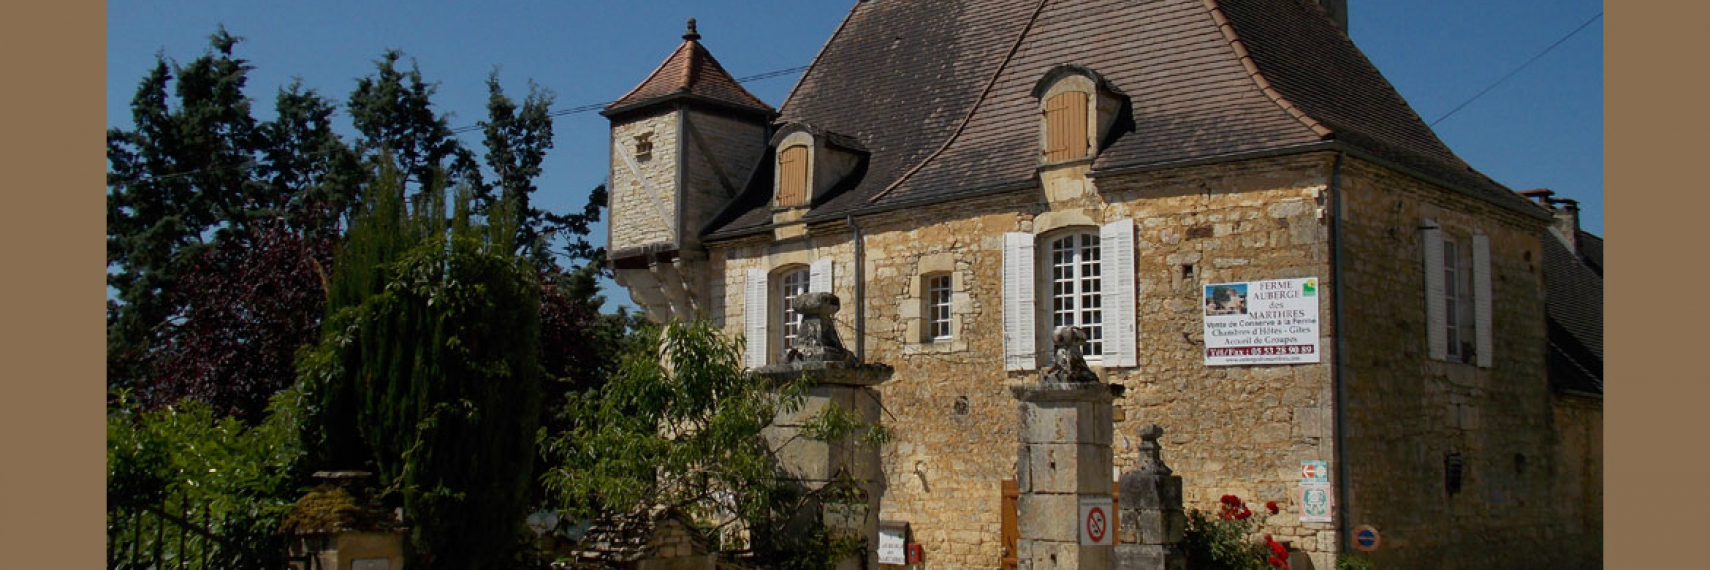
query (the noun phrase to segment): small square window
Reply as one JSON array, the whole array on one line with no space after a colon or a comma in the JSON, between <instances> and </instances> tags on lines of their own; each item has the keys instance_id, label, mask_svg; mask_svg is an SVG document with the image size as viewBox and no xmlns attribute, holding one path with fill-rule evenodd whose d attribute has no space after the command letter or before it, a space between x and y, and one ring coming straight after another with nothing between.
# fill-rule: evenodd
<instances>
[{"instance_id":1,"label":"small square window","mask_svg":"<svg viewBox=\"0 0 1710 570\"><path fill-rule=\"evenodd\" d=\"M637 161L645 161L650 160L653 148L652 132L645 132L635 135L635 153Z\"/></svg>"},{"instance_id":2,"label":"small square window","mask_svg":"<svg viewBox=\"0 0 1710 570\"><path fill-rule=\"evenodd\" d=\"M934 275L927 278L927 294L926 298L928 322L927 341L932 342L947 340L952 337L951 324L951 286L952 280L949 274Z\"/></svg>"}]
</instances>

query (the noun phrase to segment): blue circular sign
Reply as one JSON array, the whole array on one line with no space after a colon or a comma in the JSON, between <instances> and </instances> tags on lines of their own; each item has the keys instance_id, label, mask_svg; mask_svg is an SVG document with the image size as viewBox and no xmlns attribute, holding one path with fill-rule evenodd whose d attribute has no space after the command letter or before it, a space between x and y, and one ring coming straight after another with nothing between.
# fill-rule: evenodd
<instances>
[{"instance_id":1,"label":"blue circular sign","mask_svg":"<svg viewBox=\"0 0 1710 570\"><path fill-rule=\"evenodd\" d=\"M1354 546L1358 549L1364 551L1371 551L1375 550L1380 542L1380 536L1377 530L1369 525L1361 525L1354 530Z\"/></svg>"}]
</instances>

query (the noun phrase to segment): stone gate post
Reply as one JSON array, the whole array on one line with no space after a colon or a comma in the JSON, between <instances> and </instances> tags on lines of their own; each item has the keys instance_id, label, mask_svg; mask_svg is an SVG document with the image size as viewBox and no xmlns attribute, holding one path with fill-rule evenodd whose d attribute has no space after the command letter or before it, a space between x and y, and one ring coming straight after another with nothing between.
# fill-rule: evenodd
<instances>
[{"instance_id":1,"label":"stone gate post","mask_svg":"<svg viewBox=\"0 0 1710 570\"><path fill-rule=\"evenodd\" d=\"M1186 519L1182 504L1182 478L1172 474L1172 470L1161 460L1158 438L1164 433L1160 426L1151 423L1138 430L1141 440L1139 461L1135 469L1124 473L1120 479L1121 507L1120 543L1115 550L1115 568L1119 570L1186 570L1185 557L1180 544L1185 530Z\"/></svg>"},{"instance_id":2,"label":"stone gate post","mask_svg":"<svg viewBox=\"0 0 1710 570\"><path fill-rule=\"evenodd\" d=\"M1040 383L1012 386L1012 393L1020 402L1019 448L1017 461L1018 509L1018 532L1017 553L1019 570L1108 570L1112 568L1116 513L1112 511L1112 472L1113 400L1121 394L1123 387L1102 383L1080 358L1080 331L1066 327L1055 332L1057 361L1043 373Z\"/></svg>"}]
</instances>

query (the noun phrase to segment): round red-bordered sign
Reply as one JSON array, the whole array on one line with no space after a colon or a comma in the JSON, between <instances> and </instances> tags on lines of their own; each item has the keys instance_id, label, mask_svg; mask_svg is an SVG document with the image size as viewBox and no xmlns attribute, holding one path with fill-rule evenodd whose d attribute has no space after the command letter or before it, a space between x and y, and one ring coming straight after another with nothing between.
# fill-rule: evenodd
<instances>
[{"instance_id":1,"label":"round red-bordered sign","mask_svg":"<svg viewBox=\"0 0 1710 570\"><path fill-rule=\"evenodd\" d=\"M1108 528L1108 521L1102 507L1091 507L1085 522L1088 537L1095 543L1102 543Z\"/></svg>"}]
</instances>

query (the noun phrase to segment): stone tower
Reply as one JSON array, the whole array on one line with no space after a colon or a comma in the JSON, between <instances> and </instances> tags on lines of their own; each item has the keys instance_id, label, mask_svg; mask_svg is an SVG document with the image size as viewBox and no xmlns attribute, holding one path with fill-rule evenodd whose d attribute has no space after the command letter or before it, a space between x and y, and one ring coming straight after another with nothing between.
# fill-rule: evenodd
<instances>
[{"instance_id":1,"label":"stone tower","mask_svg":"<svg viewBox=\"0 0 1710 570\"><path fill-rule=\"evenodd\" d=\"M700 229L737 196L753 167L761 161L767 147L769 124L776 110L742 88L700 43L693 18L689 20L682 44L640 84L601 111L611 122L609 197L608 255L618 283L629 290L632 298L655 322L706 316L706 254L699 240Z\"/></svg>"}]
</instances>

